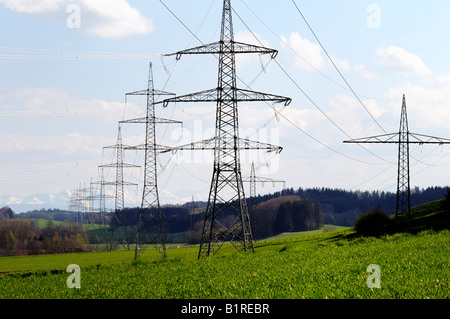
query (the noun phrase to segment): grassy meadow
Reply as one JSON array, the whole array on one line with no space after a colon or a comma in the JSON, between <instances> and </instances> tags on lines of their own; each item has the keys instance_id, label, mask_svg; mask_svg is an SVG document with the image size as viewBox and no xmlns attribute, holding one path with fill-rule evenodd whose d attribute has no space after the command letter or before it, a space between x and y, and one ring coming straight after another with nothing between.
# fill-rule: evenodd
<instances>
[{"instance_id":1,"label":"grassy meadow","mask_svg":"<svg viewBox=\"0 0 450 319\"><path fill-rule=\"evenodd\" d=\"M236 251L231 245L224 245L216 256L197 260L198 247L168 249L166 261L154 248L146 250L137 263L132 262L134 251L121 251L13 257L0 258L0 298L16 299L139 299L282 299L450 299L450 230L420 230L417 234L404 233L374 237L352 237L353 228L327 228L328 232L296 233L284 234L255 243L255 252L244 253ZM81 289L69 289L65 283L69 275L66 271L68 264L78 264L81 269ZM380 288L369 288L366 283L370 275L366 267L374 263L380 267ZM420 212L429 219L433 214L424 212L423 206Z\"/></svg>"}]
</instances>

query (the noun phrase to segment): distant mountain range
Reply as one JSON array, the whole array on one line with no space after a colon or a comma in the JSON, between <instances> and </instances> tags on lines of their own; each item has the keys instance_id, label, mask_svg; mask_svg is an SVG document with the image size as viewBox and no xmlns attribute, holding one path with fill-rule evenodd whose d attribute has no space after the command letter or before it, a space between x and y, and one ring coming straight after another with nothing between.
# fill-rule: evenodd
<instances>
[{"instance_id":1,"label":"distant mountain range","mask_svg":"<svg viewBox=\"0 0 450 319\"><path fill-rule=\"evenodd\" d=\"M69 200L72 192L67 191L63 191L59 193L36 194L22 197L11 194L9 195L0 195L0 207L7 206L9 207L17 214L33 210L46 209L69 209Z\"/></svg>"},{"instance_id":2,"label":"distant mountain range","mask_svg":"<svg viewBox=\"0 0 450 319\"><path fill-rule=\"evenodd\" d=\"M6 206L10 207L16 214L24 213L30 211L44 209L56 209L69 210L69 203L72 192L66 190L58 193L43 193L26 196L18 196L13 194L5 195L0 195L0 208ZM181 204L187 202L169 192L163 191L160 194L160 201L162 205L169 204ZM140 206L141 195L129 194L126 191L125 198L125 205L128 207L136 207ZM114 205L114 199L109 199L109 204L112 208ZM95 207L99 205L98 203L94 203Z\"/></svg>"}]
</instances>

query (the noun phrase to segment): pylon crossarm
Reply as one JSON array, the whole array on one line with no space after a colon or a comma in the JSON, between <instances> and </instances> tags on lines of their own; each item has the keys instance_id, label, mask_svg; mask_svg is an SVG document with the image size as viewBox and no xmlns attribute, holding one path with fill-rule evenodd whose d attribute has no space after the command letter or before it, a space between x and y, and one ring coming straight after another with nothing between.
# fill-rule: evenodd
<instances>
[{"instance_id":1,"label":"pylon crossarm","mask_svg":"<svg viewBox=\"0 0 450 319\"><path fill-rule=\"evenodd\" d=\"M265 101L277 103L284 103L285 105L286 106L290 104L292 100L290 98L281 96L275 95L259 92L242 89L237 89L237 101L239 102L260 101Z\"/></svg>"},{"instance_id":2,"label":"pylon crossarm","mask_svg":"<svg viewBox=\"0 0 450 319\"><path fill-rule=\"evenodd\" d=\"M265 183L263 182L272 183L281 183L285 184L286 182L282 180L273 179L264 177L260 177L256 176L255 175L254 180L250 177L243 177L242 180L244 182L256 182Z\"/></svg>"},{"instance_id":3,"label":"pylon crossarm","mask_svg":"<svg viewBox=\"0 0 450 319\"><path fill-rule=\"evenodd\" d=\"M126 145L121 144L120 147L116 144L115 145L105 146L104 145L103 149L118 149L118 148L123 150L126 149L128 150L133 149L134 146Z\"/></svg>"},{"instance_id":4,"label":"pylon crossarm","mask_svg":"<svg viewBox=\"0 0 450 319\"><path fill-rule=\"evenodd\" d=\"M254 53L267 54L271 54L271 57L274 58L277 56L278 52L277 50L269 48L254 45L238 42L234 42L234 52L231 53Z\"/></svg>"},{"instance_id":5,"label":"pylon crossarm","mask_svg":"<svg viewBox=\"0 0 450 319\"><path fill-rule=\"evenodd\" d=\"M120 166L124 168L138 168L142 166L131 164L125 163L121 163ZM110 167L109 168L113 167L117 167L119 165L116 163L112 163L114 164L106 164L98 166L101 168L103 167L104 168Z\"/></svg>"},{"instance_id":6,"label":"pylon crossarm","mask_svg":"<svg viewBox=\"0 0 450 319\"><path fill-rule=\"evenodd\" d=\"M386 134L368 137L361 138L343 141L343 143L398 143L398 137L399 133L392 133L390 134Z\"/></svg>"},{"instance_id":7,"label":"pylon crossarm","mask_svg":"<svg viewBox=\"0 0 450 319\"><path fill-rule=\"evenodd\" d=\"M443 138L432 136L420 134L413 133L409 133L409 143L420 144L437 144L441 145L446 144L450 144L450 139Z\"/></svg>"},{"instance_id":8,"label":"pylon crossarm","mask_svg":"<svg viewBox=\"0 0 450 319\"><path fill-rule=\"evenodd\" d=\"M147 122L147 117L143 117L139 118L131 119L119 121L119 123L124 124L122 123L135 124L146 124ZM162 118L155 118L154 124L181 124L184 122L180 121Z\"/></svg>"},{"instance_id":9,"label":"pylon crossarm","mask_svg":"<svg viewBox=\"0 0 450 319\"><path fill-rule=\"evenodd\" d=\"M392 134L387 134L368 137L355 139L344 141L344 143L384 143L399 144L399 133L390 133ZM441 145L446 144L450 144L450 139L443 138L432 136L408 132L409 139L408 143L413 144L439 144Z\"/></svg>"},{"instance_id":10,"label":"pylon crossarm","mask_svg":"<svg viewBox=\"0 0 450 319\"><path fill-rule=\"evenodd\" d=\"M216 102L217 100L217 88L213 88L215 89L211 89L193 93L175 97L173 98L166 99L162 101L155 102L155 104L158 104L163 103L164 108L165 107L169 104L167 103L186 102Z\"/></svg>"},{"instance_id":11,"label":"pylon crossarm","mask_svg":"<svg viewBox=\"0 0 450 319\"><path fill-rule=\"evenodd\" d=\"M172 152L174 153L181 150L216 150L216 137L208 139L179 146L167 148L166 150L162 150L161 153ZM283 149L282 147L256 141L245 139L240 138L238 148L241 150L265 150L268 152L273 152L280 153ZM222 141L220 149L225 150L234 150L234 145L228 143L228 145Z\"/></svg>"},{"instance_id":12,"label":"pylon crossarm","mask_svg":"<svg viewBox=\"0 0 450 319\"><path fill-rule=\"evenodd\" d=\"M124 181L123 184L125 186L138 186L138 184L136 183L128 182ZM113 181L114 182L105 182L102 184L107 185L117 185L117 182ZM114 198L114 196L111 197ZM106 195L105 196L106 198Z\"/></svg>"},{"instance_id":13,"label":"pylon crossarm","mask_svg":"<svg viewBox=\"0 0 450 319\"><path fill-rule=\"evenodd\" d=\"M123 149L126 150L134 150L145 151L146 149L149 150L155 150L158 152L164 153L169 151L171 148L171 147L163 145L157 144L153 145L149 145L141 144L142 145L130 146L124 146Z\"/></svg>"},{"instance_id":14,"label":"pylon crossarm","mask_svg":"<svg viewBox=\"0 0 450 319\"><path fill-rule=\"evenodd\" d=\"M177 95L174 93L158 90L144 89L145 90L140 90L132 92L126 93L125 96L132 95L148 95L152 94L156 96L165 95Z\"/></svg>"},{"instance_id":15,"label":"pylon crossarm","mask_svg":"<svg viewBox=\"0 0 450 319\"><path fill-rule=\"evenodd\" d=\"M164 56L174 56L175 54L177 60L181 59L181 55L190 54L217 54L228 53L233 54L248 53L271 54L271 58L275 58L279 52L277 50L254 45L233 41L231 40L232 46L228 46L233 50L227 50L223 51L220 40L212 43L184 50L169 54L165 54Z\"/></svg>"},{"instance_id":16,"label":"pylon crossarm","mask_svg":"<svg viewBox=\"0 0 450 319\"><path fill-rule=\"evenodd\" d=\"M242 150L265 150L268 152L274 152L279 153L284 149L280 146L276 146L271 144L245 139L240 138L239 141L239 148Z\"/></svg>"},{"instance_id":17,"label":"pylon crossarm","mask_svg":"<svg viewBox=\"0 0 450 319\"><path fill-rule=\"evenodd\" d=\"M236 88L236 95L233 99L237 102L248 102L263 101L277 103L283 103L287 106L291 103L291 99L286 97L275 95L259 92ZM218 94L219 88L211 89L193 93L166 99L162 101L156 102L154 103L156 104L162 103L165 108L169 103L178 102L221 102L218 99Z\"/></svg>"}]
</instances>

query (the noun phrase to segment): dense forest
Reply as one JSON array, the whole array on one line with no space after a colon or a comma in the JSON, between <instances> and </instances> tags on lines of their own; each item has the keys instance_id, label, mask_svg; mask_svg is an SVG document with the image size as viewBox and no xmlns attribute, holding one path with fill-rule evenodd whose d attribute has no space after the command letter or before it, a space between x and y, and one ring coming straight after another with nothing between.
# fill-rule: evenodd
<instances>
[{"instance_id":1,"label":"dense forest","mask_svg":"<svg viewBox=\"0 0 450 319\"><path fill-rule=\"evenodd\" d=\"M323 215L320 203L318 201L314 202L308 198L295 195L287 195L273 198L269 200L252 207L251 214L251 218L253 229L253 235L259 239L285 232L295 232L319 229L323 224Z\"/></svg>"},{"instance_id":2,"label":"dense forest","mask_svg":"<svg viewBox=\"0 0 450 319\"><path fill-rule=\"evenodd\" d=\"M378 206L388 215L395 214L396 208L396 194L390 192L370 191L351 191L339 189L325 188L299 188L297 189L289 188L273 194L258 196L251 201L256 205L275 197L287 195L295 195L308 198L315 202L319 202L323 212L323 223L336 225L353 227L357 217L361 214L371 211ZM423 189L416 187L411 189L411 207L445 198L448 187L430 187Z\"/></svg>"}]
</instances>

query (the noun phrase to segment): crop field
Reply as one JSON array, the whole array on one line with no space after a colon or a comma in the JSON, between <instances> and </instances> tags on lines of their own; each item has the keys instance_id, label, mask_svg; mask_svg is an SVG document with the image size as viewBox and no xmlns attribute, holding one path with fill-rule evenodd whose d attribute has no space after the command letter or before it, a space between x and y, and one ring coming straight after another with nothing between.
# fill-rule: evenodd
<instances>
[{"instance_id":1,"label":"crop field","mask_svg":"<svg viewBox=\"0 0 450 319\"><path fill-rule=\"evenodd\" d=\"M321 299L330 298L343 299L378 298L450 299L450 231L423 231L416 235L398 234L374 238L346 239L344 235L352 230L338 230L320 235L293 236L258 242L253 253L242 253L229 246L225 246L213 257L197 260L197 248L168 249L168 257L165 261L156 250L146 250L138 262L133 263L133 251L122 251L39 256L5 257L0 260L0 298L81 299L103 298L114 299L220 299L278 299ZM68 288L66 281L71 274L65 271L69 264L80 265L81 288ZM380 270L380 288L369 288L367 267L372 264L378 265Z\"/></svg>"}]
</instances>

